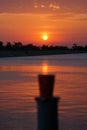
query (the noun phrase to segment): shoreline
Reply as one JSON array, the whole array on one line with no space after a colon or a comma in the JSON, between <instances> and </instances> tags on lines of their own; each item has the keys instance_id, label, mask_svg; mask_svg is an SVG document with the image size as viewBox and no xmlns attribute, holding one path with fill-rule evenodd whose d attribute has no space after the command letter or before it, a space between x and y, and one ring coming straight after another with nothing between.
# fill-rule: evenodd
<instances>
[{"instance_id":1,"label":"shoreline","mask_svg":"<svg viewBox=\"0 0 87 130\"><path fill-rule=\"evenodd\" d=\"M73 50L75 51L71 50L65 51L59 51L53 50L51 51L0 51L0 58L14 57L20 57L33 56L39 56L52 55L59 55L72 54L78 54L87 53L87 51L79 51Z\"/></svg>"}]
</instances>

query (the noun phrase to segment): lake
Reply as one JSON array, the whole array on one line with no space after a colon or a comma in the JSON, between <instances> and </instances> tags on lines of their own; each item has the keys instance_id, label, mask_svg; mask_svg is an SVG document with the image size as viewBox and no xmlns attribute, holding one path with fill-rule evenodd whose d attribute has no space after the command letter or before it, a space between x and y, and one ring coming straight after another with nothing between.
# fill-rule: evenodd
<instances>
[{"instance_id":1,"label":"lake","mask_svg":"<svg viewBox=\"0 0 87 130\"><path fill-rule=\"evenodd\" d=\"M39 74L55 74L56 77L55 80L54 96L59 96L60 100L58 104L59 116L59 130L87 130L87 54L68 54L66 55L43 56L19 57L1 58L0 61L0 130L36 130L37 128L37 105L35 99L35 97L39 96L38 77Z\"/></svg>"}]
</instances>

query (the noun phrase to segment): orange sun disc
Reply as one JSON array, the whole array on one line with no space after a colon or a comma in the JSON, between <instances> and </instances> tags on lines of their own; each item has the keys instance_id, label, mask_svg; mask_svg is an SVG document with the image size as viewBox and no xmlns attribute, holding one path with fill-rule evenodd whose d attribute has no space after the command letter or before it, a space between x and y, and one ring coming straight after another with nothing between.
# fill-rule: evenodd
<instances>
[{"instance_id":1,"label":"orange sun disc","mask_svg":"<svg viewBox=\"0 0 87 130\"><path fill-rule=\"evenodd\" d=\"M42 38L42 39L46 41L47 39L48 41L48 36L47 35L43 35Z\"/></svg>"}]
</instances>

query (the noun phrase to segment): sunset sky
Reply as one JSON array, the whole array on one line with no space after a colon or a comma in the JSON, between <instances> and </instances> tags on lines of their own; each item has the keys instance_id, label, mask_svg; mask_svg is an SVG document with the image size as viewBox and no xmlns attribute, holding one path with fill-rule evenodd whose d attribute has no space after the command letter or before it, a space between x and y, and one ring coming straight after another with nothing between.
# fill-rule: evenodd
<instances>
[{"instance_id":1,"label":"sunset sky","mask_svg":"<svg viewBox=\"0 0 87 130\"><path fill-rule=\"evenodd\" d=\"M87 43L87 0L0 0L0 40L5 42L8 41L14 42L15 41L20 41L26 43L27 43L31 42L37 44L37 43L42 44L57 44L68 45L76 42L82 45L86 45ZM47 40L43 40L43 35L47 35Z\"/></svg>"}]
</instances>

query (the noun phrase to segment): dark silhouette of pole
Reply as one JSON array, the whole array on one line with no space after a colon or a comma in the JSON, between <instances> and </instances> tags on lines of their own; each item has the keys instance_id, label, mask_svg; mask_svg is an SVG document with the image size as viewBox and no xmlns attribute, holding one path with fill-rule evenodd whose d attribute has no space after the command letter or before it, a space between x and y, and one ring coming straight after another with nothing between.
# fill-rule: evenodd
<instances>
[{"instance_id":1,"label":"dark silhouette of pole","mask_svg":"<svg viewBox=\"0 0 87 130\"><path fill-rule=\"evenodd\" d=\"M40 96L36 98L37 104L38 114L37 112L38 126L37 125L38 129L36 130L58 130L58 117L57 104L59 100L59 97L54 97L53 94L54 84L55 76L53 75L40 75L38 76L39 84L40 92Z\"/></svg>"}]
</instances>

